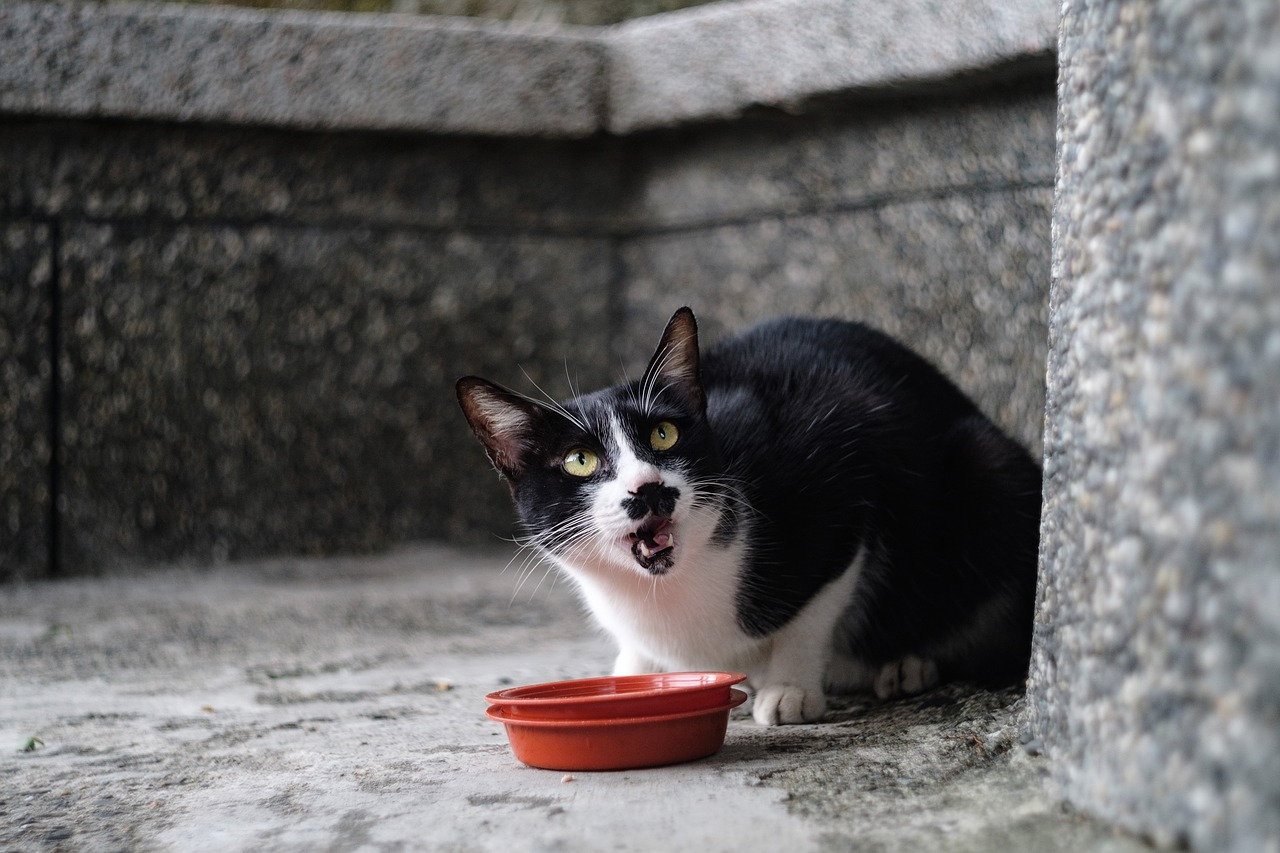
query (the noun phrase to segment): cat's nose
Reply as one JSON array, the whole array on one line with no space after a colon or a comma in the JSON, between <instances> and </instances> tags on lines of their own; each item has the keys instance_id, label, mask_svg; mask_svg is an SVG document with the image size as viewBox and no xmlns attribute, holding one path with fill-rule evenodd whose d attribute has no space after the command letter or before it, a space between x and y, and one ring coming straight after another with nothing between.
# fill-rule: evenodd
<instances>
[{"instance_id":1,"label":"cat's nose","mask_svg":"<svg viewBox=\"0 0 1280 853\"><path fill-rule=\"evenodd\" d=\"M650 513L661 516L670 517L674 510L676 501L679 496L679 490L665 485L659 481L644 483L637 487L623 503L629 517L639 519Z\"/></svg>"},{"instance_id":2,"label":"cat's nose","mask_svg":"<svg viewBox=\"0 0 1280 853\"><path fill-rule=\"evenodd\" d=\"M666 488L661 481L645 482L630 493L648 502L650 502L658 497L665 488Z\"/></svg>"}]
</instances>

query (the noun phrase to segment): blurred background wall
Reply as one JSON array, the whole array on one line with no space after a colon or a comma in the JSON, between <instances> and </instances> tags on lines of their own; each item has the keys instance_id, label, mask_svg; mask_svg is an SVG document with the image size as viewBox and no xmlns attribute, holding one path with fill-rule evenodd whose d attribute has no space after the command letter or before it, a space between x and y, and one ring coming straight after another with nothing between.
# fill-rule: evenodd
<instances>
[{"instance_id":1,"label":"blurred background wall","mask_svg":"<svg viewBox=\"0 0 1280 853\"><path fill-rule=\"evenodd\" d=\"M0 576L29 578L167 561L214 561L259 554L369 551L420 538L489 543L512 531L508 499L456 410L451 383L466 372L561 396L641 368L669 312L686 303L700 313L708 341L770 314L798 312L862 318L899 335L951 372L1007 428L1038 450L1041 420L1053 151L1053 9L1006 14L976 3L939 12L929 3L903 4L890 15L829 3L717 4L606 28L171 6L8 4L0 6L0 232L4 244L0 392Z\"/></svg>"}]
</instances>

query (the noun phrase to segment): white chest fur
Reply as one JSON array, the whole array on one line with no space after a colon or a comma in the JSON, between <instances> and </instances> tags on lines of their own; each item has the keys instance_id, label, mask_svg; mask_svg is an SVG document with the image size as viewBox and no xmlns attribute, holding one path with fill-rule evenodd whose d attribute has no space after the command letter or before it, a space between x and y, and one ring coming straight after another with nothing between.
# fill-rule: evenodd
<instances>
[{"instance_id":1,"label":"white chest fur","mask_svg":"<svg viewBox=\"0 0 1280 853\"><path fill-rule=\"evenodd\" d=\"M621 649L646 660L657 668L669 670L704 669L750 671L760 667L768 657L769 640L749 637L737 623L737 602L743 545L736 543L724 548L707 546L684 554L674 570L662 576L644 577L634 572L585 572L571 565L565 565L598 622L618 640Z\"/></svg>"}]
</instances>

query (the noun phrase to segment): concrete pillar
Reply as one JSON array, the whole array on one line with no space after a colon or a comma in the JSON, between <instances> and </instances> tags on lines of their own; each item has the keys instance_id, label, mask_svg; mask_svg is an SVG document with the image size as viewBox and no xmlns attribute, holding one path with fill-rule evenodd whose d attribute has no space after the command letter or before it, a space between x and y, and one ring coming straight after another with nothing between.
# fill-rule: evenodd
<instances>
[{"instance_id":1,"label":"concrete pillar","mask_svg":"<svg viewBox=\"0 0 1280 853\"><path fill-rule=\"evenodd\" d=\"M1203 850L1280 851L1280 5L1273 0L1065 0L1060 38L1058 153L1045 443L1046 483L1038 622L1029 692L1029 720L1070 803L1158 840Z\"/></svg>"}]
</instances>

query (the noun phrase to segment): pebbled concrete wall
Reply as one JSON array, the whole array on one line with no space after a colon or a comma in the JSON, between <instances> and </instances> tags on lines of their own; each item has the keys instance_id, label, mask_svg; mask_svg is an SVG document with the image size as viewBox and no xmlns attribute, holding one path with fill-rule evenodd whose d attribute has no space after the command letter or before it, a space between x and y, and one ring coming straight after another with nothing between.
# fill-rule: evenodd
<instances>
[{"instance_id":1,"label":"pebbled concrete wall","mask_svg":"<svg viewBox=\"0 0 1280 853\"><path fill-rule=\"evenodd\" d=\"M611 239L581 231L598 216L598 197L616 195L608 145L441 139L114 123L36 122L0 125L0 159L15 162L29 149L57 152L47 169L20 169L12 186L31 203L12 216L5 320L21 350L5 360L19 416L5 445L23 464L4 468L13 571L38 573L54 555L64 571L95 571L135 562L219 559L253 553L320 553L376 549L409 539L488 539L509 515L508 499L470 454L471 440L453 405L453 381L465 372L515 373L521 364L541 383L561 377L569 340L582 382L606 381L612 353L605 317L615 274ZM58 465L50 473L48 446L56 443ZM49 524L52 486L59 504Z\"/></svg>"},{"instance_id":2,"label":"pebbled concrete wall","mask_svg":"<svg viewBox=\"0 0 1280 853\"><path fill-rule=\"evenodd\" d=\"M1198 850L1280 851L1280 364L1280 7L1270 0L1122 3L1067 0L1062 24L1058 163L1050 324L1041 587L1029 698L1031 732L1042 741L1063 792L1072 804L1167 844L1184 843Z\"/></svg>"},{"instance_id":3,"label":"pebbled concrete wall","mask_svg":"<svg viewBox=\"0 0 1280 853\"><path fill-rule=\"evenodd\" d=\"M53 365L52 316L53 234L49 223L14 217L0 223L0 367L0 579L21 573L46 573L51 563L50 544L53 533L53 486L56 475L53 466Z\"/></svg>"},{"instance_id":4,"label":"pebbled concrete wall","mask_svg":"<svg viewBox=\"0 0 1280 853\"><path fill-rule=\"evenodd\" d=\"M411 539L489 540L510 533L510 502L454 409L452 380L471 371L532 390L522 371L553 394L612 381L622 365L639 370L671 308L693 303L712 338L766 315L796 311L866 318L899 333L944 365L1013 432L1039 445L1052 147L1052 15L1021 16L1022 36L1004 42L959 40L936 57L886 53L884 66L867 46L880 17L832 34L822 49L844 58L805 72L805 108L793 116L775 108L797 103L783 55L736 84L732 67L681 71L684 87L733 90L706 110L673 104L666 118L610 71L656 50L674 26L733 41L737 13L776 34L799 14L785 3L727 3L611 28L556 28L432 20L133 6L0 5L0 228L6 236L0 383L6 464L0 471L0 577L106 570L144 562L370 550ZM857 2L813 2L814 22L859 15ZM901 14L938 34L928 4L907 4ZM665 50L695 51L697 42L676 39Z\"/></svg>"}]
</instances>

